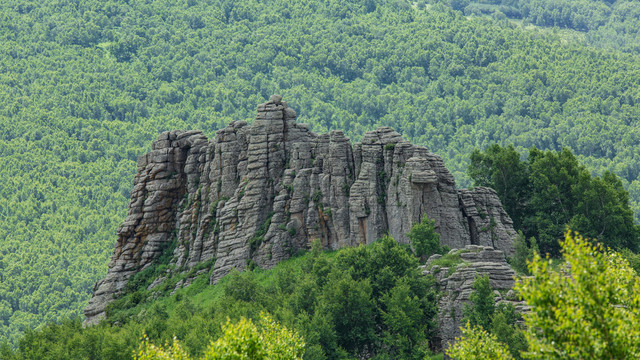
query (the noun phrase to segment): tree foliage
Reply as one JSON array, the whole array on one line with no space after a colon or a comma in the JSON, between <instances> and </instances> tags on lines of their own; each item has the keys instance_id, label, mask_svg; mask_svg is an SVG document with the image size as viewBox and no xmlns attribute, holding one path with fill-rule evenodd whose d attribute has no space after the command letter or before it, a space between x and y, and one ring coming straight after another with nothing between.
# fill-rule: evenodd
<instances>
[{"instance_id":1,"label":"tree foliage","mask_svg":"<svg viewBox=\"0 0 640 360\"><path fill-rule=\"evenodd\" d=\"M493 290L490 284L490 278L486 275L481 276L477 276L473 285L473 290L469 298L471 304L466 304L463 310L464 317L463 322L467 322L467 330L471 333L480 329L489 333L500 343L504 345L505 349L516 359L521 359L521 351L528 349L522 328L516 322L522 318L516 312L514 306L509 304L496 304Z\"/></svg>"},{"instance_id":2,"label":"tree foliage","mask_svg":"<svg viewBox=\"0 0 640 360\"><path fill-rule=\"evenodd\" d=\"M469 175L475 186L483 186L493 188L498 194L505 209L514 222L514 228L521 228L524 222L525 208L531 196L530 171L527 163L520 160L520 155L511 144L504 148L497 144L493 144L483 152L477 149L474 150L470 157L470 163L468 171Z\"/></svg>"},{"instance_id":3,"label":"tree foliage","mask_svg":"<svg viewBox=\"0 0 640 360\"><path fill-rule=\"evenodd\" d=\"M364 132L384 124L396 128L405 138L441 155L461 187L470 184L465 172L472 149L513 142L516 150L533 147L555 150L570 147L589 168L599 174L610 168L629 191L636 210L640 199L640 132L638 124L640 117L640 58L633 49L639 9L635 1L615 1L605 25L585 35L592 44L610 44L626 53L592 48L558 33L485 18L470 18L445 6L392 0L361 1L209 0L142 1L138 0L5 0L0 8L0 315L0 341L5 338L14 346L25 329L80 315L97 280L105 274L118 225L124 220L138 156L149 150L151 142L162 131L174 129L200 129L210 137L232 120L253 119L256 105L279 92L315 132L341 129L356 142ZM598 23L600 1L546 1L544 6L585 7L586 23Z\"/></svg>"},{"instance_id":4,"label":"tree foliage","mask_svg":"<svg viewBox=\"0 0 640 360\"><path fill-rule=\"evenodd\" d=\"M440 244L440 234L435 231L435 222L424 215L420 223L414 224L406 235L411 242L416 256L417 256L423 261L433 254L441 254L448 250Z\"/></svg>"},{"instance_id":5,"label":"tree foliage","mask_svg":"<svg viewBox=\"0 0 640 360\"><path fill-rule=\"evenodd\" d=\"M106 321L97 326L82 328L80 321L50 324L39 330L30 330L20 341L10 360L41 359L72 360L81 359L101 360L130 359L138 348L147 357L178 356L219 359L219 354L243 353L253 352L249 358L256 359L268 352L290 354L290 345L299 344L297 333L305 340L304 359L349 359L379 355L397 359L424 359L436 339L437 295L434 278L422 275L418 267L419 263L409 247L386 237L370 245L340 250L336 253L323 253L317 248L302 256L281 263L275 269L233 272L213 286L207 286L210 273L206 272L193 279L190 286L170 295L175 286L170 286L167 292L142 293L138 291L126 295L108 312ZM147 337L141 349L138 341L144 332ZM273 317L265 319L261 312L268 312ZM162 348L151 344L168 344ZM136 303L128 298L136 296ZM212 346L211 339L219 339ZM266 357L276 359L276 355Z\"/></svg>"},{"instance_id":6,"label":"tree foliage","mask_svg":"<svg viewBox=\"0 0 640 360\"><path fill-rule=\"evenodd\" d=\"M230 319L222 328L222 336L214 342L209 345L201 359L208 360L301 360L304 352L304 341L295 331L291 331L277 323L269 316L263 313L257 327L251 320L242 318L236 323L231 323ZM145 337L134 360L188 360L193 359L182 347L176 338L171 345L167 344L164 348L156 346L150 343Z\"/></svg>"},{"instance_id":7,"label":"tree foliage","mask_svg":"<svg viewBox=\"0 0 640 360\"><path fill-rule=\"evenodd\" d=\"M491 0L469 1L463 9L455 5L460 2L451 2L452 9L461 10L470 15L491 14L500 13L514 19L522 19L528 23L542 27L554 27L570 29L586 33L583 40L589 44L600 47L617 49L627 52L637 53L640 49L640 9L634 0Z\"/></svg>"},{"instance_id":8,"label":"tree foliage","mask_svg":"<svg viewBox=\"0 0 640 360\"><path fill-rule=\"evenodd\" d=\"M531 309L524 317L526 325L525 335L528 348L522 355L528 359L634 359L640 357L640 345L637 340L640 336L640 278L621 255L568 230L561 245L565 263L560 270L552 270L550 258L542 258L537 252L529 266L532 276L519 279L516 284L516 289ZM509 346L498 343L496 336L499 332L490 335L480 327L473 327L468 323L463 332L464 336L447 353L455 359L483 359L509 357L507 351Z\"/></svg>"},{"instance_id":9,"label":"tree foliage","mask_svg":"<svg viewBox=\"0 0 640 360\"><path fill-rule=\"evenodd\" d=\"M454 359L465 360L484 360L488 359L503 360L511 360L513 359L506 346L498 342L495 335L487 333L482 327L472 327L468 322L466 327L462 328L463 336L456 341L455 345L451 347L447 350L447 354Z\"/></svg>"},{"instance_id":10,"label":"tree foliage","mask_svg":"<svg viewBox=\"0 0 640 360\"><path fill-rule=\"evenodd\" d=\"M514 255L508 258L509 263L514 270L518 273L526 275L529 275L528 262L532 260L535 253L540 251L537 245L537 241L533 236L527 240L522 231L519 231L514 241Z\"/></svg>"},{"instance_id":11,"label":"tree foliage","mask_svg":"<svg viewBox=\"0 0 640 360\"><path fill-rule=\"evenodd\" d=\"M480 326L485 329L490 329L493 316L495 312L495 304L493 290L490 285L490 280L487 274L482 276L477 276L473 285L473 290L469 298L472 305L464 308L465 319L473 326Z\"/></svg>"},{"instance_id":12,"label":"tree foliage","mask_svg":"<svg viewBox=\"0 0 640 360\"><path fill-rule=\"evenodd\" d=\"M567 265L559 271L554 271L549 266L549 260L536 255L530 265L530 270L533 276L523 279L517 283L516 288L531 308L531 312L525 315L527 330L526 335L529 346L527 358L538 359L566 359L570 358L591 359L631 359L640 357L640 344L637 340L640 336L640 279L624 258L618 254L567 230L562 246L563 255Z\"/></svg>"},{"instance_id":13,"label":"tree foliage","mask_svg":"<svg viewBox=\"0 0 640 360\"><path fill-rule=\"evenodd\" d=\"M568 149L564 148L560 151L542 151L531 147L526 161L519 160L519 155L513 147L502 147L498 145L493 145L484 152L474 151L469 168L469 173L476 185L494 187L507 210L514 220L514 226L523 232L526 237L535 237L541 251L550 253L556 257L559 253L558 241L567 225L597 239L604 244L617 249L626 248L636 251L639 243L640 230L634 222L633 212L629 204L629 195L622 185L620 178L606 170L601 177L593 176Z\"/></svg>"}]
</instances>

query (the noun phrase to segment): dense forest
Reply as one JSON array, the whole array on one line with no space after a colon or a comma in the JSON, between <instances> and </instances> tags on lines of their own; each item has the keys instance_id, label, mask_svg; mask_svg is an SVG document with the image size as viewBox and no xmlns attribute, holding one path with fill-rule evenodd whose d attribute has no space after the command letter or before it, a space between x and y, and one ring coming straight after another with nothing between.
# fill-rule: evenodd
<instances>
[{"instance_id":1,"label":"dense forest","mask_svg":"<svg viewBox=\"0 0 640 360\"><path fill-rule=\"evenodd\" d=\"M151 282L139 284L111 305L107 313L108 321L96 326L83 328L79 319L64 321L61 325L49 324L39 331L27 331L14 353L6 347L0 349L0 356L3 360L42 359L106 359L114 360L131 359L138 348L143 332L153 343L161 345L177 336L187 354L200 357L212 340L222 335L221 325L229 318L235 322L242 317L257 320L267 311L279 322L303 335L305 343L305 359L353 359L387 354L396 358L422 360L430 354L430 342L435 341L435 320L437 300L433 276L422 276L418 260L407 246L387 237L367 247L347 248L331 253L321 252L319 244L305 255L283 262L270 271L259 270L232 273L215 286L208 286L209 272L195 276L191 285L170 295L179 276L155 289L145 290Z\"/></svg>"},{"instance_id":2,"label":"dense forest","mask_svg":"<svg viewBox=\"0 0 640 360\"><path fill-rule=\"evenodd\" d=\"M431 351L439 340L435 329L437 294L434 275L421 275L417 253L387 236L370 245L343 249L331 253L321 251L317 241L311 251L280 263L273 270L256 269L232 273L215 286L208 286L209 271L178 274L154 289L147 289L153 278L132 287L108 308L107 320L97 326L83 327L80 319L68 319L59 324L49 324L36 331L28 329L14 351L5 343L0 346L0 358L5 360L48 359L222 360L227 359L398 359L435 360L443 357ZM628 359L640 356L640 347L635 339L640 335L640 316L636 313L640 302L640 278L625 259L579 235L567 231L561 245L567 268L558 271L536 253L527 267L533 276L517 279L516 288L532 310L523 316L527 326L522 326L519 315L512 304L496 304L488 275L476 277L470 299L463 309L463 338L446 351L450 356L463 360L508 359L565 359L570 356L586 359ZM412 248L429 249L424 255L448 251L438 246L439 238L430 221L426 220L411 229ZM461 263L459 250L440 257L433 265L451 267ZM174 284L186 278L191 279L191 285L173 292ZM578 330L567 336L567 327Z\"/></svg>"},{"instance_id":3,"label":"dense forest","mask_svg":"<svg viewBox=\"0 0 640 360\"><path fill-rule=\"evenodd\" d=\"M477 1L460 0L451 0L450 5L454 8L461 10L468 15L488 14L497 19L509 18L522 20L527 24L550 27L556 27L575 30L583 33L577 37L587 44L599 47L610 48L637 54L640 50L640 7L635 0L484 0Z\"/></svg>"},{"instance_id":4,"label":"dense forest","mask_svg":"<svg viewBox=\"0 0 640 360\"><path fill-rule=\"evenodd\" d=\"M443 157L461 186L472 185L466 171L473 149L485 149L493 143L510 144L524 157L530 147L546 150L570 149L592 174L602 175L609 169L630 193L632 209L638 213L640 197L640 130L640 55L633 49L636 27L631 2L587 2L611 10L592 28L534 20L537 10L525 11L525 3L512 3L528 24L463 13L470 4L416 3L394 0L341 1L173 0L158 1L128 0L6 0L0 7L0 337L15 345L25 329L80 315L94 284L105 273L117 227L125 215L137 156L147 151L159 132L170 129L201 129L209 136L232 120L253 118L256 105L280 92L299 113L299 121L309 123L315 132L341 128L356 141L366 131L381 125L393 126L407 139L426 146ZM574 27L594 41L575 41L572 35L530 25ZM619 50L597 48L597 35L615 32ZM550 9L551 2L541 2L529 9ZM601 43L612 42L603 35Z\"/></svg>"}]
</instances>

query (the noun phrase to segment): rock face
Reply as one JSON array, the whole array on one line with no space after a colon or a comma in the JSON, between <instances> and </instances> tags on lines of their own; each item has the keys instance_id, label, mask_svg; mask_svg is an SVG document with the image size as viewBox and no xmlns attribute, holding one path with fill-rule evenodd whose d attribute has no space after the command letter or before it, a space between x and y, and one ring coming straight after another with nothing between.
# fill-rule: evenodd
<instances>
[{"instance_id":1,"label":"rock face","mask_svg":"<svg viewBox=\"0 0 640 360\"><path fill-rule=\"evenodd\" d=\"M454 342L455 338L462 335L460 327L464 325L461 321L464 317L463 312L465 305L470 303L469 297L473 291L472 287L477 275L489 275L490 285L494 290L496 302L510 302L515 306L517 311L521 313L527 310L525 304L517 301L512 289L515 282L515 273L506 261L504 252L488 246L468 245L461 250L452 249L450 253L459 253L461 262L452 274L448 268L442 268L432 264L441 256L436 254L430 258L425 266L424 274L433 274L439 281L442 294L438 308L439 329L442 349L446 349Z\"/></svg>"},{"instance_id":2,"label":"rock face","mask_svg":"<svg viewBox=\"0 0 640 360\"><path fill-rule=\"evenodd\" d=\"M421 147L410 144L391 128L383 127L365 134L361 142L353 146L341 130L319 135L310 131L307 125L296 123L296 112L275 94L269 101L258 106L257 116L252 126L243 121L232 122L209 141L200 131L172 131L161 134L151 152L139 158L128 216L118 231L118 238L107 276L95 284L94 295L85 311L87 324L96 323L104 314L105 306L123 289L132 275L169 256L176 271L185 271L202 262L213 262L211 282L215 282L234 268L244 269L249 263L268 268L308 247L312 240L319 239L325 249L332 249L370 243L389 232L398 242L408 243L405 233L425 215L434 220L443 244L456 249L472 244L494 247L512 254L515 235L511 220L503 209L495 192L491 189L457 190L453 177L438 156Z\"/></svg>"}]
</instances>

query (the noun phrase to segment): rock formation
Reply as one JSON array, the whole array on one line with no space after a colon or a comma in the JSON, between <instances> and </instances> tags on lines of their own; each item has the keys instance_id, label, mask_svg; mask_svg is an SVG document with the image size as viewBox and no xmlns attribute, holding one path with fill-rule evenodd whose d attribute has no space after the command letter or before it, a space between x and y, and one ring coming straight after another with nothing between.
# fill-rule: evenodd
<instances>
[{"instance_id":1,"label":"rock formation","mask_svg":"<svg viewBox=\"0 0 640 360\"><path fill-rule=\"evenodd\" d=\"M469 297L473 290L473 285L477 276L482 275L489 275L490 284L494 291L496 302L508 302L515 306L517 311L521 313L528 309L523 302L519 302L512 289L515 283L515 273L506 261L504 252L486 246L468 245L462 249L452 249L450 254L459 254L460 260L455 269L434 265L441 255L433 255L427 262L422 273L434 275L439 281L442 296L438 306L438 328L441 340L442 350L447 349L454 341L458 337L462 335L460 327L465 325L460 321L464 318L463 310L466 304L470 304Z\"/></svg>"},{"instance_id":2,"label":"rock formation","mask_svg":"<svg viewBox=\"0 0 640 360\"><path fill-rule=\"evenodd\" d=\"M425 215L434 220L443 244L457 249L470 244L491 246L511 254L515 235L511 220L503 209L495 192L491 189L457 190L452 174L445 168L441 158L422 147L410 144L391 128L383 127L365 134L361 142L352 145L341 130L319 135L310 131L307 125L295 123L296 113L279 96L275 95L266 103L259 105L256 119L252 125L244 121L235 121L219 131L214 139L209 140L200 131L172 131L161 134L151 152L139 158L128 216L118 231L118 238L107 276L95 285L94 295L85 311L87 324L95 323L103 316L106 305L123 290L132 275L154 264L160 259L169 257L176 271L185 271L202 262L213 262L211 282L215 282L234 268L243 269L249 263L268 268L308 247L312 240L319 239L325 249L332 249L370 243L389 232L398 242L408 243L405 233Z\"/></svg>"}]
</instances>

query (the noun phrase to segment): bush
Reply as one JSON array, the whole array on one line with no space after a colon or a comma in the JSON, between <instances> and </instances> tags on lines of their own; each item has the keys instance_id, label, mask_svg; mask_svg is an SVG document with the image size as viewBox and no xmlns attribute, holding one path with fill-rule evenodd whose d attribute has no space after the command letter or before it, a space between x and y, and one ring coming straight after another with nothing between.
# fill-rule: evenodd
<instances>
[{"instance_id":1,"label":"bush","mask_svg":"<svg viewBox=\"0 0 640 360\"><path fill-rule=\"evenodd\" d=\"M223 335L217 340L209 345L204 355L201 359L206 360L231 360L240 359L263 360L301 360L304 352L304 341L295 331L291 331L275 322L269 315L261 314L259 328L250 320L243 318L233 325L229 319L223 327ZM175 338L171 345L167 344L164 348L153 345L145 336L135 360L187 360L192 359Z\"/></svg>"},{"instance_id":2,"label":"bush","mask_svg":"<svg viewBox=\"0 0 640 360\"><path fill-rule=\"evenodd\" d=\"M335 253L322 252L317 240L309 253L283 262L270 270L232 272L215 286L208 286L209 273L203 273L187 287L176 291L174 295L155 297L155 289L145 292L137 305L133 305L133 293L113 303L107 319L100 326L82 328L80 320L71 327L53 324L24 338L16 354L17 359L43 359L46 352L56 355L48 357L62 360L81 359L111 360L132 359L136 348L149 359L167 358L187 355L194 358L203 357L211 340L223 336L220 327L229 317L236 325L244 318L253 321L260 330L266 327L259 322L261 312L269 312L282 325L296 331L305 339L305 359L349 359L389 355L394 359L422 360L429 351L429 345L435 341L437 292L434 277L421 275L418 261L408 246L386 237L369 245L342 249ZM87 350L72 350L76 343L88 344ZM148 337L141 349L139 340L144 331ZM123 301L128 302L126 310L117 307ZM248 324L243 323L243 329L253 331ZM228 349L239 343L226 343ZM178 345L174 345L173 336L178 339Z\"/></svg>"},{"instance_id":3,"label":"bush","mask_svg":"<svg viewBox=\"0 0 640 360\"><path fill-rule=\"evenodd\" d=\"M519 231L514 243L515 252L513 256L508 258L510 264L516 272L525 275L529 275L527 264L529 262L533 259L534 253L539 251L535 237L530 237L528 245L526 239L523 233Z\"/></svg>"},{"instance_id":4,"label":"bush","mask_svg":"<svg viewBox=\"0 0 640 360\"><path fill-rule=\"evenodd\" d=\"M496 306L494 299L494 294L490 284L490 278L486 275L482 276L477 276L473 286L473 291L470 296L471 304L464 307L463 312L466 320L469 325L483 329L495 336L497 340L505 346L514 358L521 359L520 352L527 349L526 343L522 330L515 324L519 318L512 304L500 304Z\"/></svg>"},{"instance_id":5,"label":"bush","mask_svg":"<svg viewBox=\"0 0 640 360\"><path fill-rule=\"evenodd\" d=\"M480 326L486 329L490 329L491 323L495 310L495 305L493 291L490 285L490 280L487 274L481 276L477 276L473 285L473 292L471 293L469 298L472 305L467 305L463 310L464 315L468 322L473 326Z\"/></svg>"},{"instance_id":6,"label":"bush","mask_svg":"<svg viewBox=\"0 0 640 360\"><path fill-rule=\"evenodd\" d=\"M499 343L494 335L488 333L481 327L472 327L468 322L466 327L462 329L463 337L457 340L454 346L447 350L447 354L454 359L465 360L485 360L489 359L496 360L509 360L513 359L508 350L508 347Z\"/></svg>"},{"instance_id":7,"label":"bush","mask_svg":"<svg viewBox=\"0 0 640 360\"><path fill-rule=\"evenodd\" d=\"M426 215L422 218L421 222L413 225L409 233L406 234L411 241L415 255L419 257L421 261L425 261L430 256L437 253L443 254L445 250L440 243L440 235L435 230L435 223L432 219L430 221Z\"/></svg>"},{"instance_id":8,"label":"bush","mask_svg":"<svg viewBox=\"0 0 640 360\"><path fill-rule=\"evenodd\" d=\"M577 234L567 231L561 246L566 265L562 271L555 271L550 268L550 261L536 254L529 266L532 277L523 279L516 284L516 288L532 309L525 317L527 328L526 336L530 349L527 358L542 359L640 359L640 313L640 279L622 256L588 240Z\"/></svg>"}]
</instances>

